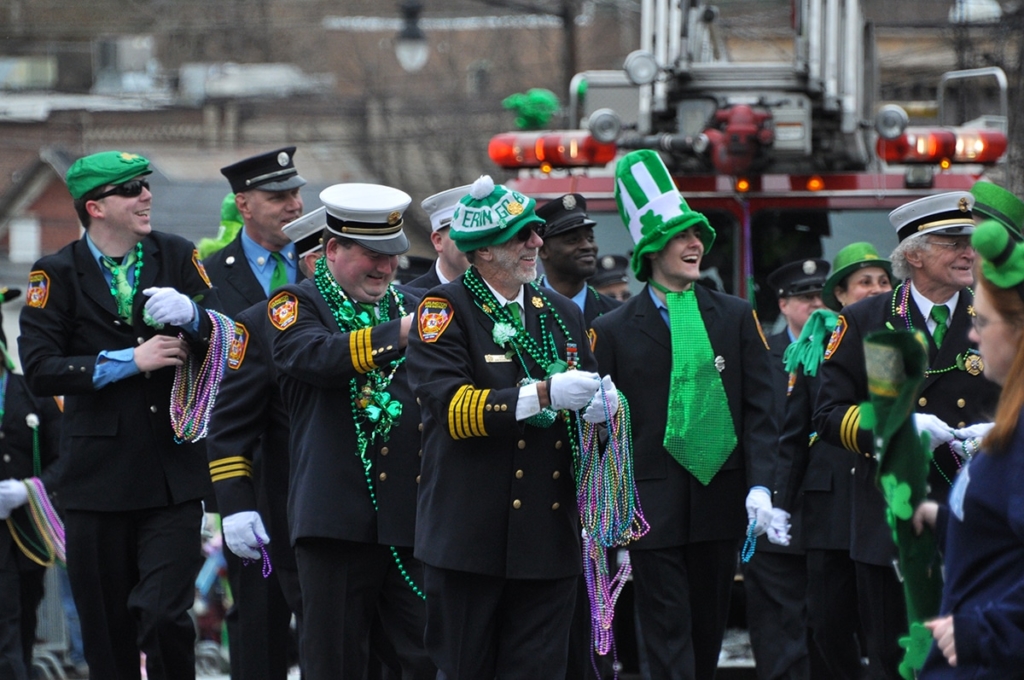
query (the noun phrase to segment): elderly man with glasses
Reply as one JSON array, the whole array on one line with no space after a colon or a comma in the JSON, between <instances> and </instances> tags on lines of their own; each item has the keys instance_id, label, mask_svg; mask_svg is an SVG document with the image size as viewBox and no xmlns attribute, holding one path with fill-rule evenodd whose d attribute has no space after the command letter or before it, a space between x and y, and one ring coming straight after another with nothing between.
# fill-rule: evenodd
<instances>
[{"instance_id":1,"label":"elderly man with glasses","mask_svg":"<svg viewBox=\"0 0 1024 680\"><path fill-rule=\"evenodd\" d=\"M876 469L871 429L860 429L860 405L869 398L862 340L873 331L884 329L918 331L927 339L929 365L918 401L915 423L922 434L927 433L934 448L929 478L932 499L945 501L954 478L973 451L963 443L974 434L970 426L981 427L994 411L1000 389L982 375L983 363L975 345L967 338L973 317L973 268L976 255L969 242L975 225L972 214L975 198L968 192L952 192L922 198L895 209L889 216L900 242L891 255L893 274L905 280L889 294L870 297L844 308L825 352L814 422L820 437L855 453L851 557L854 561L871 678L899 678L898 666L903 656L898 639L908 633L902 586L893 565L897 552L886 518L886 503L875 481Z\"/></svg>"}]
</instances>

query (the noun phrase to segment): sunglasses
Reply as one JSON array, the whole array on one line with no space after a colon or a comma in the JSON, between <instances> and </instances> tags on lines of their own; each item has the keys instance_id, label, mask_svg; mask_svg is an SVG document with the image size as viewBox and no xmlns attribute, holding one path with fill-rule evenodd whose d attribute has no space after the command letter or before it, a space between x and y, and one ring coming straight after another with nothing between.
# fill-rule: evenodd
<instances>
[{"instance_id":1,"label":"sunglasses","mask_svg":"<svg viewBox=\"0 0 1024 680\"><path fill-rule=\"evenodd\" d=\"M514 237L518 242L523 243L527 242L535 232L534 228L531 226L526 226L518 231Z\"/></svg>"},{"instance_id":2,"label":"sunglasses","mask_svg":"<svg viewBox=\"0 0 1024 680\"><path fill-rule=\"evenodd\" d=\"M116 186L95 196L92 200L99 200L109 196L116 195L128 198L140 196L144 188L149 189L148 181L143 179L135 179L130 181Z\"/></svg>"}]
</instances>

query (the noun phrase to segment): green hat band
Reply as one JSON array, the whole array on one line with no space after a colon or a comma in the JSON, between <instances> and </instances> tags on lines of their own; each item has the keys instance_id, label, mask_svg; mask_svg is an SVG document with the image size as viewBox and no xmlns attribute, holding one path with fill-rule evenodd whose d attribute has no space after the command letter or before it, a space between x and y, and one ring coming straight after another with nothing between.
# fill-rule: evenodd
<instances>
[{"instance_id":1,"label":"green hat band","mask_svg":"<svg viewBox=\"0 0 1024 680\"><path fill-rule=\"evenodd\" d=\"M79 158L68 170L65 177L69 191L74 199L79 199L92 190L107 185L116 185L124 183L138 176L151 173L149 161L140 155L116 151L106 151Z\"/></svg>"},{"instance_id":2,"label":"green hat band","mask_svg":"<svg viewBox=\"0 0 1024 680\"><path fill-rule=\"evenodd\" d=\"M1019 287L1024 281L1024 244L1015 241L1001 223L993 220L988 220L977 226L972 237L972 245L983 259L982 270L986 278L998 287L1006 289Z\"/></svg>"}]
</instances>

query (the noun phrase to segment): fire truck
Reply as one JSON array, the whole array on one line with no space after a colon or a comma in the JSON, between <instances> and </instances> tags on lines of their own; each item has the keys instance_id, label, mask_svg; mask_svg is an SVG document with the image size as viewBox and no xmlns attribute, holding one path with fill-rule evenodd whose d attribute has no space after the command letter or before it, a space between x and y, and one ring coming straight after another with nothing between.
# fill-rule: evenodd
<instances>
[{"instance_id":1,"label":"fire truck","mask_svg":"<svg viewBox=\"0 0 1024 680\"><path fill-rule=\"evenodd\" d=\"M696 0L641 0L641 48L628 56L621 71L587 71L576 75L569 95L568 118L577 129L503 133L490 140L489 156L498 166L519 172L509 183L540 202L571 192L584 194L602 253L626 253L633 247L618 215L613 196L615 158L632 149L658 149L691 207L707 215L718 236L703 263L705 281L724 291L748 297L748 282L761 282L777 266L806 256L830 259L846 244L867 239L885 254L897 244L886 213L902 204L930 193L969 189L982 174L998 166L1007 149L1006 77L998 67L943 74L938 89L935 125L912 125L909 114L897 104L876 108L874 28L864 21L859 0L791 0L790 19L793 37L792 58L782 63L729 61L718 8ZM771 291L762 290L754 301L767 331L778 312Z\"/></svg>"}]
</instances>

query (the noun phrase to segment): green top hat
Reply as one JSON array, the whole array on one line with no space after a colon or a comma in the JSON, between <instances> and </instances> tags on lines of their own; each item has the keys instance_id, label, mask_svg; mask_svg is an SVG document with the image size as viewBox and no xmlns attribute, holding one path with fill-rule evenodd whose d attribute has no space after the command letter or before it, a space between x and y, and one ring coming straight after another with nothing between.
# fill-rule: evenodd
<instances>
[{"instance_id":1,"label":"green top hat","mask_svg":"<svg viewBox=\"0 0 1024 680\"><path fill-rule=\"evenodd\" d=\"M983 259L982 270L985 277L998 287L1006 289L1017 288L1024 298L1024 291L1020 287L1024 280L1024 244L1013 240L1001 221L987 220L977 226L972 236L972 246Z\"/></svg>"},{"instance_id":2,"label":"green top hat","mask_svg":"<svg viewBox=\"0 0 1024 680\"><path fill-rule=\"evenodd\" d=\"M140 155L116 151L106 151L83 157L74 162L67 172L65 178L71 196L77 200L94 189L107 185L119 185L139 176L151 173L148 160Z\"/></svg>"},{"instance_id":3,"label":"green top hat","mask_svg":"<svg viewBox=\"0 0 1024 680\"><path fill-rule=\"evenodd\" d=\"M1022 234L1022 225L1024 225L1024 203L1016 196L1002 187L987 181L977 181L970 190L975 199L973 210L974 214L984 219L995 220L1004 226L1015 240L1020 241L1024 238Z\"/></svg>"},{"instance_id":4,"label":"green top hat","mask_svg":"<svg viewBox=\"0 0 1024 680\"><path fill-rule=\"evenodd\" d=\"M671 177L660 156L653 150L636 150L619 159L616 169L616 180L614 192L621 218L636 244L632 257L632 268L638 280L646 282L650 273L650 266L645 254L660 252L675 235L691 227L700 227L700 237L707 253L714 242L716 233L704 215L690 209Z\"/></svg>"},{"instance_id":5,"label":"green top hat","mask_svg":"<svg viewBox=\"0 0 1024 680\"><path fill-rule=\"evenodd\" d=\"M856 242L846 246L839 251L833 260L831 274L826 281L822 293L822 299L826 306L832 310L839 311L842 307L834 293L834 289L857 270L869 267L881 267L892 279L891 262L880 257L876 249L870 242Z\"/></svg>"},{"instance_id":6,"label":"green top hat","mask_svg":"<svg viewBox=\"0 0 1024 680\"><path fill-rule=\"evenodd\" d=\"M543 224L543 220L535 214L536 201L502 185L495 185L490 175L483 175L473 183L468 194L461 199L452 216L450 236L461 252L469 252L477 249L506 243L525 226L532 224Z\"/></svg>"}]
</instances>

